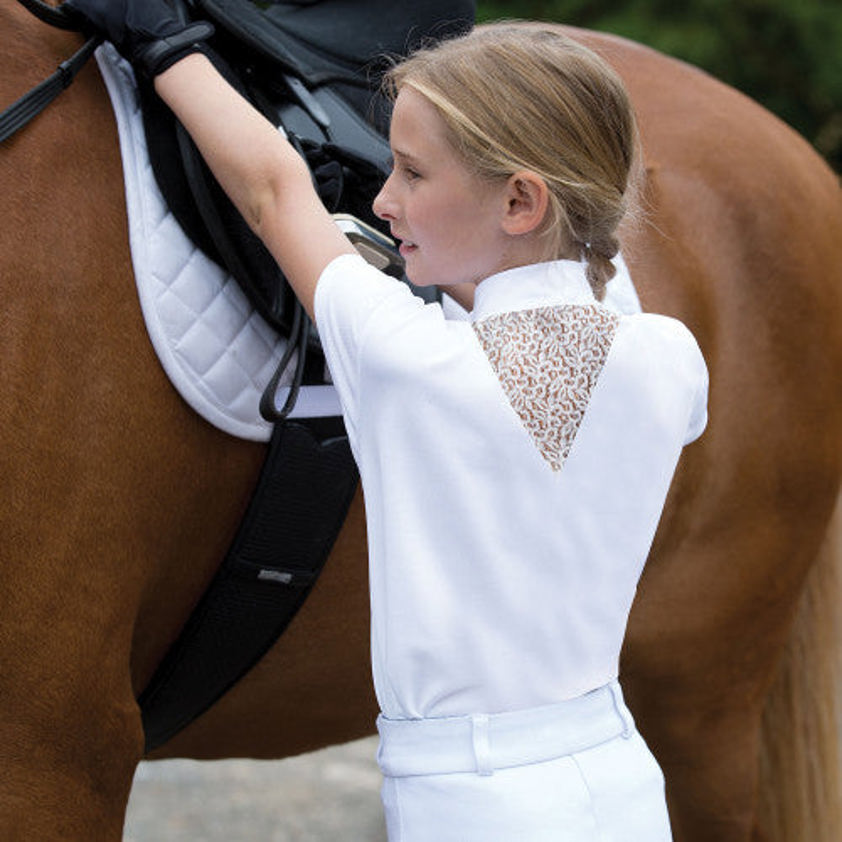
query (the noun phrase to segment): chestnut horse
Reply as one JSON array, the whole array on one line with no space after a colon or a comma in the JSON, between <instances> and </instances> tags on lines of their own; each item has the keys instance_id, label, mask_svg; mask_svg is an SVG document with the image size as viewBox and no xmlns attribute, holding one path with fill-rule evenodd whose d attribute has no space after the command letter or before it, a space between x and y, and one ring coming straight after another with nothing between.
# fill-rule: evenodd
<instances>
[{"instance_id":1,"label":"chestnut horse","mask_svg":"<svg viewBox=\"0 0 842 842\"><path fill-rule=\"evenodd\" d=\"M698 337L711 373L710 428L683 454L630 620L621 670L631 707L664 769L677 842L839 842L838 699L840 524L832 519L842 468L842 196L837 178L800 137L756 104L697 70L620 38L570 30L608 58L628 84L639 115L645 156L645 220L624 234L624 248L645 309L683 318ZM0 838L11 839L117 840L143 737L136 699L217 567L249 498L265 447L226 436L195 415L172 389L147 340L131 274L120 161L113 115L97 66L91 61L68 91L0 150L0 356L3 368L3 414L0 428L2 561L0 568ZM154 757L282 757L371 733L375 708L369 679L366 562L362 501L357 495L320 582L287 633L245 679ZM12 0L0 0L0 105L10 104L80 46L80 38L42 25Z\"/></svg>"}]
</instances>

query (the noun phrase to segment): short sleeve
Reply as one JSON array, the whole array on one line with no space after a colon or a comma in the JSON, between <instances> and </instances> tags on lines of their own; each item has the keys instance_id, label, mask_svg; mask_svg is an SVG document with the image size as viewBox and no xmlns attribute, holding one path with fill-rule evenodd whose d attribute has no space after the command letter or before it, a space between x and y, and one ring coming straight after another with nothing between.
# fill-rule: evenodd
<instances>
[{"instance_id":1,"label":"short sleeve","mask_svg":"<svg viewBox=\"0 0 842 842\"><path fill-rule=\"evenodd\" d=\"M694 385L693 400L687 432L684 443L685 445L694 441L701 436L707 425L708 413L708 399L709 377L708 370L702 353L693 335L687 330L689 340L692 345L689 349L688 374Z\"/></svg>"},{"instance_id":2,"label":"short sleeve","mask_svg":"<svg viewBox=\"0 0 842 842\"><path fill-rule=\"evenodd\" d=\"M362 358L367 335L371 333L371 325L387 322L401 312L412 310L421 303L403 283L379 271L357 254L344 254L334 259L323 271L317 284L314 304L316 324L330 375L341 401L346 422L350 427L354 426L358 413Z\"/></svg>"},{"instance_id":3,"label":"short sleeve","mask_svg":"<svg viewBox=\"0 0 842 842\"><path fill-rule=\"evenodd\" d=\"M649 393L659 395L675 424L674 432L684 447L700 437L707 425L708 373L704 357L694 335L685 324L676 318L654 313L639 313L623 317L623 324L633 328L631 334L637 353L647 360L644 371L650 387Z\"/></svg>"}]
</instances>

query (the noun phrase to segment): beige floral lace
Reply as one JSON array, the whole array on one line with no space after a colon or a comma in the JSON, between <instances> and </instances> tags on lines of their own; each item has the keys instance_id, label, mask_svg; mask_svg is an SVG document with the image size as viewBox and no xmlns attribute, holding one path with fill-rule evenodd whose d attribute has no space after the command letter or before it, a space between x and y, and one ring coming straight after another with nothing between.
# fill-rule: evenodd
<instances>
[{"instance_id":1,"label":"beige floral lace","mask_svg":"<svg viewBox=\"0 0 842 842\"><path fill-rule=\"evenodd\" d=\"M619 316L596 305L564 305L509 313L488 317L474 324L474 330L509 400L544 458L554 470L560 470L569 453L616 332Z\"/></svg>"}]
</instances>

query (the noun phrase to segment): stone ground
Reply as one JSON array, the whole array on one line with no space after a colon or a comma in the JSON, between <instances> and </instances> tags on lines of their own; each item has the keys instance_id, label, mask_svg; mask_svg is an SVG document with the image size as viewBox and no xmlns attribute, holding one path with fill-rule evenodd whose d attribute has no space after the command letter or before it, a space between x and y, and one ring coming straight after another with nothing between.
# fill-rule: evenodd
<instances>
[{"instance_id":1,"label":"stone ground","mask_svg":"<svg viewBox=\"0 0 842 842\"><path fill-rule=\"evenodd\" d=\"M138 768L129 802L123 840L127 842L386 842L379 795L381 777L374 758L377 738L371 738L280 761L223 760L212 761L168 760L142 763Z\"/></svg>"}]
</instances>

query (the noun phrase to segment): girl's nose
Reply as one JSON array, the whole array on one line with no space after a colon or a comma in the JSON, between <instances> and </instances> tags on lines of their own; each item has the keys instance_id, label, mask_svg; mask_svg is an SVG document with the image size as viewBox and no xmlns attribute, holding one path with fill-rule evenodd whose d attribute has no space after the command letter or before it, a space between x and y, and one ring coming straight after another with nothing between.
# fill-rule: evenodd
<instances>
[{"instance_id":1,"label":"girl's nose","mask_svg":"<svg viewBox=\"0 0 842 842\"><path fill-rule=\"evenodd\" d=\"M397 218L397 212L395 204L391 198L390 183L393 177L390 175L373 201L372 206L372 210L377 217L386 221L391 221Z\"/></svg>"}]
</instances>

